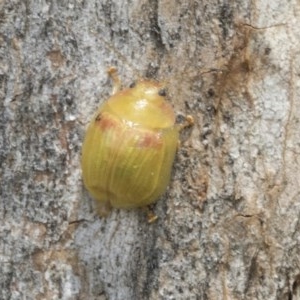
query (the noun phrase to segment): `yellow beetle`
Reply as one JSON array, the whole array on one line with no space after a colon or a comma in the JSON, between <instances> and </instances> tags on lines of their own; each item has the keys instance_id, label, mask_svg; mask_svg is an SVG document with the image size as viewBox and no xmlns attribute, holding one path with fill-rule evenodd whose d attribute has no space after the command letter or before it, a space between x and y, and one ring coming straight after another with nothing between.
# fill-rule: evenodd
<instances>
[{"instance_id":1,"label":"yellow beetle","mask_svg":"<svg viewBox=\"0 0 300 300\"><path fill-rule=\"evenodd\" d=\"M114 82L113 94L97 111L87 130L82 149L82 171L84 184L91 195L100 205L99 213L104 216L109 212L111 207L129 209L148 205L156 201L165 190L170 180L171 170L177 147L180 129L187 125L176 125L174 112L171 106L165 99L165 94L163 85L157 82L145 80L138 81L134 87L120 90L121 85L115 68L110 68L108 71ZM190 116L187 120L188 125L193 124Z\"/></svg>"}]
</instances>

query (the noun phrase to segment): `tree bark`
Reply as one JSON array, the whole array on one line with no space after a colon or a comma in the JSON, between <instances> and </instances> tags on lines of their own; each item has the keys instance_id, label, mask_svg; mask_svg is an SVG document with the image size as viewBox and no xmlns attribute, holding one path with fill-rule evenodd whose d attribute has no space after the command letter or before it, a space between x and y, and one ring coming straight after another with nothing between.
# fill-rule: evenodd
<instances>
[{"instance_id":1,"label":"tree bark","mask_svg":"<svg viewBox=\"0 0 300 300\"><path fill-rule=\"evenodd\" d=\"M216 1L74 0L49 1L3 0L0 4L0 130L1 193L0 220L0 299L227 299L300 299L300 132L299 128L300 104L300 30L300 1ZM106 220L97 216L94 203L82 185L80 165L80 151L86 125L100 103L109 97L112 86L105 70L110 66L117 66L125 87L137 79L146 77L166 82L169 98L179 118L189 113L196 119L194 128L183 132L170 186L153 208L159 220L149 225L142 209L128 211L114 209Z\"/></svg>"}]
</instances>

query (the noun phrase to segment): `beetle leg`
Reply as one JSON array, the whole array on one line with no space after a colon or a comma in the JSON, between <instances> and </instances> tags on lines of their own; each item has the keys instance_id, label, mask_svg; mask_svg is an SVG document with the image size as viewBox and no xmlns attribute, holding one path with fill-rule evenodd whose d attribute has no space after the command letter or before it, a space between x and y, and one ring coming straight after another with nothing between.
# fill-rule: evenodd
<instances>
[{"instance_id":1,"label":"beetle leg","mask_svg":"<svg viewBox=\"0 0 300 300\"><path fill-rule=\"evenodd\" d=\"M147 219L148 224L151 224L155 222L158 218L158 217L153 211L151 207L151 203L150 205L143 207L142 206L142 210L146 213Z\"/></svg>"},{"instance_id":2,"label":"beetle leg","mask_svg":"<svg viewBox=\"0 0 300 300\"><path fill-rule=\"evenodd\" d=\"M187 115L185 118L185 122L181 124L176 125L178 126L178 130L180 131L187 127L193 126L194 124L194 119L191 115Z\"/></svg>"},{"instance_id":3,"label":"beetle leg","mask_svg":"<svg viewBox=\"0 0 300 300\"><path fill-rule=\"evenodd\" d=\"M121 82L118 75L117 68L115 67L109 67L107 71L110 77L112 78L113 82L113 88L112 92L113 96L115 94L119 91L120 91L121 87Z\"/></svg>"}]
</instances>

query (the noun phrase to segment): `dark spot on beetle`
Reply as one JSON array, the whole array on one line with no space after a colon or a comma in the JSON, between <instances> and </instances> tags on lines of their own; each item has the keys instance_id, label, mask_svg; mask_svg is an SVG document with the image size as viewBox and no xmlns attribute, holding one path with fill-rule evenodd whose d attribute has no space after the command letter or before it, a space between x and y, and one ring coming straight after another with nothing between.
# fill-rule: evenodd
<instances>
[{"instance_id":1,"label":"dark spot on beetle","mask_svg":"<svg viewBox=\"0 0 300 300\"><path fill-rule=\"evenodd\" d=\"M167 93L165 88L161 89L160 89L158 93L160 96L165 97Z\"/></svg>"},{"instance_id":2,"label":"dark spot on beetle","mask_svg":"<svg viewBox=\"0 0 300 300\"><path fill-rule=\"evenodd\" d=\"M109 115L104 113L104 114L99 113L96 118L97 126L99 126L101 130L103 130L104 131L113 129L116 130L116 128L120 126L120 122L114 118Z\"/></svg>"},{"instance_id":3,"label":"dark spot on beetle","mask_svg":"<svg viewBox=\"0 0 300 300\"><path fill-rule=\"evenodd\" d=\"M102 117L101 118L101 113L100 113L96 116L95 121L98 122L100 121Z\"/></svg>"},{"instance_id":4,"label":"dark spot on beetle","mask_svg":"<svg viewBox=\"0 0 300 300\"><path fill-rule=\"evenodd\" d=\"M136 82L132 82L129 86L129 88L134 88L136 86Z\"/></svg>"}]
</instances>

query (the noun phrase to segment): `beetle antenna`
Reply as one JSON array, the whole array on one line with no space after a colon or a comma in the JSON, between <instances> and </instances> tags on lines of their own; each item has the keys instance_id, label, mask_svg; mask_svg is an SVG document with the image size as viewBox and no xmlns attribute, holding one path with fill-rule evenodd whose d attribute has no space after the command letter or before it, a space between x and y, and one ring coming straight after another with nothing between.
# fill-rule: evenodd
<instances>
[{"instance_id":1,"label":"beetle antenna","mask_svg":"<svg viewBox=\"0 0 300 300\"><path fill-rule=\"evenodd\" d=\"M107 71L107 72L112 79L113 81L113 86L112 95L116 94L121 88L121 83L120 79L118 75L118 72L116 67L109 67Z\"/></svg>"}]
</instances>

